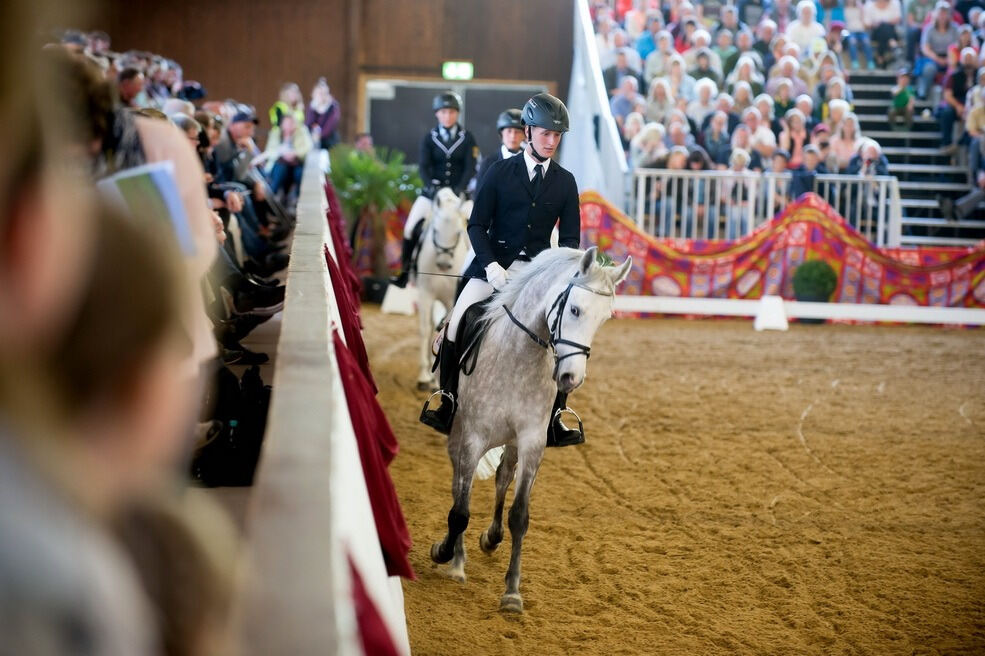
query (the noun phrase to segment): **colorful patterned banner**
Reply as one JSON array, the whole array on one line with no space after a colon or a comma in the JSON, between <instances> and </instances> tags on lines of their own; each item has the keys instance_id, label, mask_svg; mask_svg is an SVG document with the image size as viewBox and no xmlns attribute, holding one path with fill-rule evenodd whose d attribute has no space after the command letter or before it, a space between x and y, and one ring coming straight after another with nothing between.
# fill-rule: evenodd
<instances>
[{"instance_id":1,"label":"colorful patterned banner","mask_svg":"<svg viewBox=\"0 0 985 656\"><path fill-rule=\"evenodd\" d=\"M816 194L807 194L749 236L737 241L658 239L641 232L629 218L593 191L581 194L582 245L596 244L618 261L631 254L634 260L632 273L621 289L621 294L757 299L765 293L793 299L792 273L803 261L818 259L828 262L838 275L838 284L831 300L846 303L873 303L985 308L985 242L966 248L878 249L858 233Z\"/></svg>"}]
</instances>

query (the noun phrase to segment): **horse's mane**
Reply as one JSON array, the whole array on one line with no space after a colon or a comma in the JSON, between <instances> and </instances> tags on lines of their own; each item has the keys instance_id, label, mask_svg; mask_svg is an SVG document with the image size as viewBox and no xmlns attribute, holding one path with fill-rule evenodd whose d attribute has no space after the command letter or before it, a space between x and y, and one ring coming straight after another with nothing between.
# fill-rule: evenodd
<instances>
[{"instance_id":1,"label":"horse's mane","mask_svg":"<svg viewBox=\"0 0 985 656\"><path fill-rule=\"evenodd\" d=\"M544 250L538 255L519 273L511 276L508 284L499 292L493 296L486 310L481 317L481 321L487 324L503 314L503 306L513 308L520 295L528 286L531 282L536 280L549 271L554 271L554 279L571 277L577 268L578 262L585 252L577 249L561 247Z\"/></svg>"}]
</instances>

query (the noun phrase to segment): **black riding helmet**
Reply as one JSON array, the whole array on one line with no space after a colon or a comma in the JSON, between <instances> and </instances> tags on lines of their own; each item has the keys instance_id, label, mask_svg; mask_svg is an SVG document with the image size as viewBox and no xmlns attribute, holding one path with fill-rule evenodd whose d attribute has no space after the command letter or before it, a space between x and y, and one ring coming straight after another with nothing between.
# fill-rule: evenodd
<instances>
[{"instance_id":1,"label":"black riding helmet","mask_svg":"<svg viewBox=\"0 0 985 656\"><path fill-rule=\"evenodd\" d=\"M499 132L506 128L514 128L522 130L523 126L520 109L511 108L504 111L500 114L497 120L496 127Z\"/></svg>"},{"instance_id":2,"label":"black riding helmet","mask_svg":"<svg viewBox=\"0 0 985 656\"><path fill-rule=\"evenodd\" d=\"M434 97L432 105L433 111L436 112L441 109L447 108L461 111L462 102L461 97L456 93L451 91L447 91Z\"/></svg>"},{"instance_id":3,"label":"black riding helmet","mask_svg":"<svg viewBox=\"0 0 985 656\"><path fill-rule=\"evenodd\" d=\"M567 132L569 128L569 118L567 109L561 100L548 93L540 93L529 99L522 110L522 121L524 126L539 127L552 131Z\"/></svg>"}]
</instances>

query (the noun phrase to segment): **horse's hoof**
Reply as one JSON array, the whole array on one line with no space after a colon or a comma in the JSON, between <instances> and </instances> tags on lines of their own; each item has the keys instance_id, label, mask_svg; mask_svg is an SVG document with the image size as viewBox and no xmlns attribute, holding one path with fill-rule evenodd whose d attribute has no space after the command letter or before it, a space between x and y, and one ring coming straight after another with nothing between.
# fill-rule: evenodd
<instances>
[{"instance_id":1,"label":"horse's hoof","mask_svg":"<svg viewBox=\"0 0 985 656\"><path fill-rule=\"evenodd\" d=\"M463 568L457 568L459 569L451 568L444 572L444 575L448 578L459 583L466 584L467 578Z\"/></svg>"},{"instance_id":2,"label":"horse's hoof","mask_svg":"<svg viewBox=\"0 0 985 656\"><path fill-rule=\"evenodd\" d=\"M418 391L433 391L433 384L429 381L417 381L416 387Z\"/></svg>"},{"instance_id":3,"label":"horse's hoof","mask_svg":"<svg viewBox=\"0 0 985 656\"><path fill-rule=\"evenodd\" d=\"M442 543L434 543L431 548L430 555L432 561L439 564L443 564L449 562L453 556L453 549L448 549L447 557L442 552Z\"/></svg>"},{"instance_id":4,"label":"horse's hoof","mask_svg":"<svg viewBox=\"0 0 985 656\"><path fill-rule=\"evenodd\" d=\"M479 544L482 551L488 555L493 554L497 549L500 543L500 542L493 543L489 539L487 530L484 530L479 537Z\"/></svg>"},{"instance_id":5,"label":"horse's hoof","mask_svg":"<svg viewBox=\"0 0 985 656\"><path fill-rule=\"evenodd\" d=\"M516 593L508 593L501 596L500 607L500 611L506 612L519 613L523 613L523 603L521 595Z\"/></svg>"}]
</instances>

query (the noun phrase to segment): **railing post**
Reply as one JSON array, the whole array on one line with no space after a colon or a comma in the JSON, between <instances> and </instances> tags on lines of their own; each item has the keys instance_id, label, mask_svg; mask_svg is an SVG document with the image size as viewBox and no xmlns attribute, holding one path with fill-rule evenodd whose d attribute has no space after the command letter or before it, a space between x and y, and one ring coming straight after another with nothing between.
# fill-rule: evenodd
<instances>
[{"instance_id":1,"label":"railing post","mask_svg":"<svg viewBox=\"0 0 985 656\"><path fill-rule=\"evenodd\" d=\"M646 173L637 170L635 174L637 183L636 188L636 210L635 219L637 227L644 228L646 200L646 186L645 181L646 177Z\"/></svg>"},{"instance_id":2,"label":"railing post","mask_svg":"<svg viewBox=\"0 0 985 656\"><path fill-rule=\"evenodd\" d=\"M883 248L886 244L886 238L885 234L886 228L886 223L887 201L886 194L887 180L880 180L879 185L879 189L877 205L877 228L876 245Z\"/></svg>"}]
</instances>

